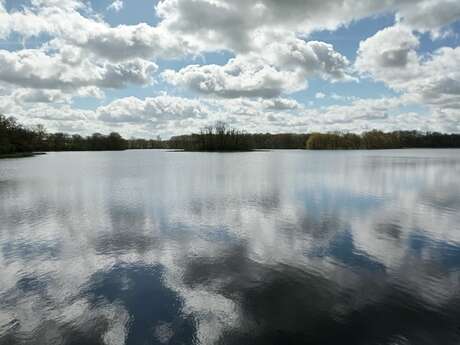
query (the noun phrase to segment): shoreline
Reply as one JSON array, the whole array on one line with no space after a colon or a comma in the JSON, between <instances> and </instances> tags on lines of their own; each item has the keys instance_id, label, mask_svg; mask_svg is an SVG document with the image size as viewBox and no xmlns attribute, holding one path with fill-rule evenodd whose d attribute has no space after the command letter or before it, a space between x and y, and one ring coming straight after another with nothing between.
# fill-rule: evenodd
<instances>
[{"instance_id":1,"label":"shoreline","mask_svg":"<svg viewBox=\"0 0 460 345\"><path fill-rule=\"evenodd\" d=\"M34 157L40 155L44 155L47 153L43 152L22 152L20 153L2 154L0 154L0 159L8 159L23 158Z\"/></svg>"},{"instance_id":2,"label":"shoreline","mask_svg":"<svg viewBox=\"0 0 460 345\"><path fill-rule=\"evenodd\" d=\"M366 151L385 151L398 150L402 151L407 150L446 150L450 149L455 150L460 150L460 148L454 147L413 147L415 148L407 147L402 148L389 148L367 149L263 149L241 150L196 150L174 149L137 149L115 150L75 150L53 151L49 151L52 152L124 152L140 150L140 151L149 150L160 150L171 153L212 153L236 153L259 152L286 151L292 150L309 152L335 152L339 151L343 152ZM9 159L28 158L47 154L47 152L20 152L22 153L0 154L0 159Z\"/></svg>"}]
</instances>

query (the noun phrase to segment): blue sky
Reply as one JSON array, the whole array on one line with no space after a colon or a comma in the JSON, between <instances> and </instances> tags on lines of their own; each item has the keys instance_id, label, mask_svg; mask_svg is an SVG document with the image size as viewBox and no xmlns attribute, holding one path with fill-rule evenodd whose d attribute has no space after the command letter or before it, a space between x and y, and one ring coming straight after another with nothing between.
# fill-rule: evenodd
<instances>
[{"instance_id":1,"label":"blue sky","mask_svg":"<svg viewBox=\"0 0 460 345\"><path fill-rule=\"evenodd\" d=\"M256 2L221 0L135 0L0 0L0 113L16 117L28 126L43 124L50 130L83 133L118 131L126 136L151 137L189 133L218 120L224 120L236 127L255 132L363 131L376 128L381 130L412 129L427 131L460 132L460 22L460 3L450 0L388 0L379 2L336 0L321 3L310 0L263 0Z\"/></svg>"}]
</instances>

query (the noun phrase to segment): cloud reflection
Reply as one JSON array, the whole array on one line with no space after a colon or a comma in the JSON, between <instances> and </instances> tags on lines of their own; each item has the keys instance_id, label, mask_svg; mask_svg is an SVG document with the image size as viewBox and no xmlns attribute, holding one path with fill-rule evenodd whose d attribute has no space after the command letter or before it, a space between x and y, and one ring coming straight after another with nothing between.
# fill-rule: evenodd
<instances>
[{"instance_id":1,"label":"cloud reflection","mask_svg":"<svg viewBox=\"0 0 460 345\"><path fill-rule=\"evenodd\" d=\"M6 161L1 183L0 216L0 344L92 344L187 343L206 344L261 343L311 343L334 344L346 341L356 344L456 344L460 339L458 324L460 317L460 185L457 181L460 159L455 150L313 153L297 151L242 154L184 154L160 152L132 152L123 157L110 153L52 154L32 160Z\"/></svg>"}]
</instances>

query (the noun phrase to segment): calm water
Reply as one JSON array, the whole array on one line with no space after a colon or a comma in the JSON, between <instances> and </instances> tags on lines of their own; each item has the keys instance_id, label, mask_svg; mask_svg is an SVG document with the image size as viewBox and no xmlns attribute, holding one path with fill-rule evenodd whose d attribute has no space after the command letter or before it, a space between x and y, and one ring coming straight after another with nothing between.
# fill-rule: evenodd
<instances>
[{"instance_id":1,"label":"calm water","mask_svg":"<svg viewBox=\"0 0 460 345\"><path fill-rule=\"evenodd\" d=\"M460 150L403 150L399 151L335 152L280 151L247 153L177 153L158 151L143 151L88 153L54 153L34 158L0 161L0 344L353 344L460 344Z\"/></svg>"}]
</instances>

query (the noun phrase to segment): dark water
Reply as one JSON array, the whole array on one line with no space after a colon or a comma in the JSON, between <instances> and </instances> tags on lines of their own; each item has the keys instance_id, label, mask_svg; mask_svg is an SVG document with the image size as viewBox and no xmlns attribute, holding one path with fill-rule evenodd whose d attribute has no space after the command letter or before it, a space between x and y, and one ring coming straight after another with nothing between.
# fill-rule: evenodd
<instances>
[{"instance_id":1,"label":"dark water","mask_svg":"<svg viewBox=\"0 0 460 345\"><path fill-rule=\"evenodd\" d=\"M405 150L366 152L318 152L286 151L218 154L135 151L116 153L56 153L34 158L0 161L0 344L376 344L460 344L460 150Z\"/></svg>"}]
</instances>

